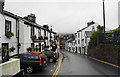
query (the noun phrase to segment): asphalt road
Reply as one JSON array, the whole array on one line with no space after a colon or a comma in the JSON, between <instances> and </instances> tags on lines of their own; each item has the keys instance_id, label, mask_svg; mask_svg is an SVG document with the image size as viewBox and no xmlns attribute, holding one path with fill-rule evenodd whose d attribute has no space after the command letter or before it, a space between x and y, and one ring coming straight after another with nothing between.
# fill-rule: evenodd
<instances>
[{"instance_id":1,"label":"asphalt road","mask_svg":"<svg viewBox=\"0 0 120 77\"><path fill-rule=\"evenodd\" d=\"M112 77L114 75L116 76L114 77L118 77L118 72L120 69L116 68L100 62L93 60L84 55L77 54L68 52L63 50L60 51L63 55L64 56L63 61L61 65L60 71L59 72L58 77L60 76L75 75L81 76L83 77L83 74L85 77L85 75L89 77L91 77L89 76L93 77L93 75L97 77L105 75L105 76L109 76L108 75Z\"/></svg>"},{"instance_id":2,"label":"asphalt road","mask_svg":"<svg viewBox=\"0 0 120 77\"><path fill-rule=\"evenodd\" d=\"M58 62L53 62L55 63L49 63L47 66L47 68L46 66L42 72L38 70L31 74L29 74L25 73L25 76L28 77L44 77L42 76L47 77L51 77L53 74L56 68Z\"/></svg>"}]
</instances>

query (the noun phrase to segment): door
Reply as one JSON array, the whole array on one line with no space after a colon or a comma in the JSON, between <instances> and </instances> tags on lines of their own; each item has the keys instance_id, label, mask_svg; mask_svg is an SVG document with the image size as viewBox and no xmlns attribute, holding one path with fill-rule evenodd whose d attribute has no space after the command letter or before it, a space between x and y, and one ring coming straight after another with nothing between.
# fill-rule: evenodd
<instances>
[{"instance_id":1,"label":"door","mask_svg":"<svg viewBox=\"0 0 120 77\"><path fill-rule=\"evenodd\" d=\"M2 43L2 60L3 60L9 57L9 44L7 43Z\"/></svg>"}]
</instances>

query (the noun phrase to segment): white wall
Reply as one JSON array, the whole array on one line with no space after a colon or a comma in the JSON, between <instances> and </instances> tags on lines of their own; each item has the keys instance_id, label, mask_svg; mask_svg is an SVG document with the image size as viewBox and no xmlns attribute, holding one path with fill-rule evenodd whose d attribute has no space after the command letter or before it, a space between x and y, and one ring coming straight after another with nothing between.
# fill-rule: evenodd
<instances>
[{"instance_id":1,"label":"white wall","mask_svg":"<svg viewBox=\"0 0 120 77\"><path fill-rule=\"evenodd\" d=\"M81 31L80 32L77 32L77 39L76 37L77 42L76 47L77 45L77 50L78 52L76 53L80 53L80 51L81 51L81 54L84 54L84 49L82 48L86 46L85 40L85 38L84 34L85 36L85 31L92 31L93 29L93 25L95 29L96 32L97 28L95 28L99 25L96 23L92 25ZM80 44L78 44L78 39L80 40ZM78 38L78 33L79 33L79 37ZM80 46L81 48L81 50L79 48ZM81 40L84 39L83 41ZM88 40L89 40L89 39L88 38Z\"/></svg>"},{"instance_id":2,"label":"white wall","mask_svg":"<svg viewBox=\"0 0 120 77\"><path fill-rule=\"evenodd\" d=\"M17 44L16 31L16 19L13 18L5 15L0 14L0 26L1 24L0 29L0 38L1 36L0 40L1 42L0 43L9 43L9 48L13 46L15 47L15 48L14 52L10 53L10 55L17 54ZM15 33L14 34L14 36L10 38L7 38L5 35L5 20L7 20L11 21L11 32Z\"/></svg>"},{"instance_id":3,"label":"white wall","mask_svg":"<svg viewBox=\"0 0 120 77\"><path fill-rule=\"evenodd\" d=\"M24 21L21 20L19 23L19 25L20 33L19 31L20 36L19 34L20 39L19 39L21 44L20 53L26 52L27 51L26 48L30 47L32 42L31 37L31 26L24 24Z\"/></svg>"},{"instance_id":4,"label":"white wall","mask_svg":"<svg viewBox=\"0 0 120 77\"><path fill-rule=\"evenodd\" d=\"M0 26L1 24L0 29L0 49L1 49L2 38L2 34L3 30L2 28L3 22L2 24L3 20L3 17L1 13L0 16ZM2 56L1 55L2 55L2 51L0 50L0 60L2 60Z\"/></svg>"},{"instance_id":5,"label":"white wall","mask_svg":"<svg viewBox=\"0 0 120 77\"><path fill-rule=\"evenodd\" d=\"M0 76L5 75L12 75L10 76L15 75L19 72L20 72L20 60L18 59L11 59L11 60L4 63L0 64Z\"/></svg>"}]
</instances>

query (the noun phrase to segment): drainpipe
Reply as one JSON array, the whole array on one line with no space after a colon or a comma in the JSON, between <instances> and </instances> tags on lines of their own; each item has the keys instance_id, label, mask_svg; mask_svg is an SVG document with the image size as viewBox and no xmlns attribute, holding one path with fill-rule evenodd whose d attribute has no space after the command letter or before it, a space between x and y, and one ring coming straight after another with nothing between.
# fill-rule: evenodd
<instances>
[{"instance_id":1,"label":"drainpipe","mask_svg":"<svg viewBox=\"0 0 120 77\"><path fill-rule=\"evenodd\" d=\"M82 30L81 33L81 40L80 38L81 42L81 55L83 50L82 46L83 48L82 39Z\"/></svg>"},{"instance_id":2,"label":"drainpipe","mask_svg":"<svg viewBox=\"0 0 120 77\"><path fill-rule=\"evenodd\" d=\"M17 33L17 47L18 51L17 54L19 54L19 45L20 47L19 43L20 45L19 40L19 19L16 20Z\"/></svg>"}]
</instances>

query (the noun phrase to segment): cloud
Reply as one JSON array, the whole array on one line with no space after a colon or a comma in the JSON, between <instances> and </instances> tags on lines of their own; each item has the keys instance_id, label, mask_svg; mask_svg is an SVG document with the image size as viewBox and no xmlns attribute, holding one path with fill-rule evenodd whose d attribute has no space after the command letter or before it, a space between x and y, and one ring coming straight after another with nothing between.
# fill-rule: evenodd
<instances>
[{"instance_id":1,"label":"cloud","mask_svg":"<svg viewBox=\"0 0 120 77\"><path fill-rule=\"evenodd\" d=\"M104 0L5 0L8 2L102 2ZM111 2L118 2L120 0L106 0L104 1Z\"/></svg>"}]
</instances>

